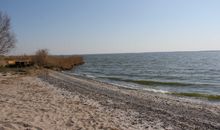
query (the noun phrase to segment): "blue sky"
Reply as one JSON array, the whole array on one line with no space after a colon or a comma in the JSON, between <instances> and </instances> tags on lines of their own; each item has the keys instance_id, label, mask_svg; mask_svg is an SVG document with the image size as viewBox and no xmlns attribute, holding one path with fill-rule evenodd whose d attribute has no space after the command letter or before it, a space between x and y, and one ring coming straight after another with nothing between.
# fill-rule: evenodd
<instances>
[{"instance_id":1,"label":"blue sky","mask_svg":"<svg viewBox=\"0 0 220 130\"><path fill-rule=\"evenodd\" d=\"M80 54L103 53L115 53L138 52L172 51L186 51L209 50L220 50L220 0L15 0L0 0L0 10L7 13L12 18L12 27L17 37L17 47L13 52L13 54L33 54L37 49L48 48L52 54Z\"/></svg>"}]
</instances>

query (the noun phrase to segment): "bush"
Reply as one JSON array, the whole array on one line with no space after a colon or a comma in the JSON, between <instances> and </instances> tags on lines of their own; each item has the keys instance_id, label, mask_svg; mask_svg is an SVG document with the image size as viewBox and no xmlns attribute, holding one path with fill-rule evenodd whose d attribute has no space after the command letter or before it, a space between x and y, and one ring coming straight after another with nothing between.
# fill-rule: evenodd
<instances>
[{"instance_id":1,"label":"bush","mask_svg":"<svg viewBox=\"0 0 220 130\"><path fill-rule=\"evenodd\" d=\"M43 67L56 70L69 70L73 68L75 66L80 65L84 63L83 58L80 56L56 56L48 55L48 50L46 49L42 49L37 51L35 56L33 56L33 60L37 66Z\"/></svg>"},{"instance_id":2,"label":"bush","mask_svg":"<svg viewBox=\"0 0 220 130\"><path fill-rule=\"evenodd\" d=\"M38 65L42 67L46 66L47 63L48 51L47 49L41 49L37 51L34 58L34 62Z\"/></svg>"}]
</instances>

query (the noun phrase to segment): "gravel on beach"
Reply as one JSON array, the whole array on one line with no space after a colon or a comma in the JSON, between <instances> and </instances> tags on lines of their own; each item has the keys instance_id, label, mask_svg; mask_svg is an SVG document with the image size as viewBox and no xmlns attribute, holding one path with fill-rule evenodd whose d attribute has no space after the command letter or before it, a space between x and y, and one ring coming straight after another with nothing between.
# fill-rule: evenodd
<instances>
[{"instance_id":1,"label":"gravel on beach","mask_svg":"<svg viewBox=\"0 0 220 130\"><path fill-rule=\"evenodd\" d=\"M181 98L164 94L135 90L127 89L105 83L82 77L76 76L72 76L57 72L52 71L47 75L41 78L57 87L67 90L71 92L76 92L84 95L89 98L99 102L102 105L112 109L117 109L125 111L131 110L137 112L138 114L133 124L141 124L146 122L152 126L160 126L160 129L191 130L199 129L200 130L220 130L220 105L201 101L188 100L184 98Z\"/></svg>"}]
</instances>

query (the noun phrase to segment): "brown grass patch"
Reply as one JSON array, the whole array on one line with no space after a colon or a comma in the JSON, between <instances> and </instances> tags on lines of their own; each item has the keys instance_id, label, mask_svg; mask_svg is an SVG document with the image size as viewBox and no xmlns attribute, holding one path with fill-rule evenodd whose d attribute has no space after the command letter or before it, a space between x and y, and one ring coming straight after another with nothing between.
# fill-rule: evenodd
<instances>
[{"instance_id":1,"label":"brown grass patch","mask_svg":"<svg viewBox=\"0 0 220 130\"><path fill-rule=\"evenodd\" d=\"M45 67L47 68L59 70L69 70L73 68L75 66L80 65L84 63L83 58L80 56L48 56L46 60L46 63Z\"/></svg>"}]
</instances>

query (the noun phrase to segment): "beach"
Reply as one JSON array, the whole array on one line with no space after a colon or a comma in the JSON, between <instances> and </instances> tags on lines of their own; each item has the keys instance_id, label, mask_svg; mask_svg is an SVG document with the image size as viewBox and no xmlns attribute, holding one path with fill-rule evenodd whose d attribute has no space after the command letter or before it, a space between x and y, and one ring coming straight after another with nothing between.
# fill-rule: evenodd
<instances>
[{"instance_id":1,"label":"beach","mask_svg":"<svg viewBox=\"0 0 220 130\"><path fill-rule=\"evenodd\" d=\"M165 1L161 0L137 0L124 1L106 0L80 1L73 0L59 1L49 0L43 1L8 0L1 1L0 8L0 130L220 130L220 39L219 35L220 31L219 5L220 1L178 0Z\"/></svg>"},{"instance_id":2,"label":"beach","mask_svg":"<svg viewBox=\"0 0 220 130\"><path fill-rule=\"evenodd\" d=\"M1 130L15 129L52 130L64 130L62 129L72 130L79 129L84 130L86 129L91 130L95 129L116 130L182 130L184 129L193 130L197 129L202 130L216 130L220 129L220 105L212 103L189 100L183 98L171 96L164 94L123 88L109 84L87 78L78 76L72 76L54 71L50 71L35 75L1 74L0 77L0 109L1 107L0 126Z\"/></svg>"}]
</instances>

